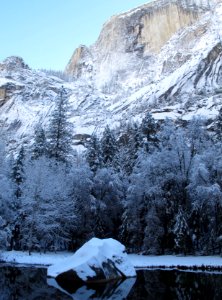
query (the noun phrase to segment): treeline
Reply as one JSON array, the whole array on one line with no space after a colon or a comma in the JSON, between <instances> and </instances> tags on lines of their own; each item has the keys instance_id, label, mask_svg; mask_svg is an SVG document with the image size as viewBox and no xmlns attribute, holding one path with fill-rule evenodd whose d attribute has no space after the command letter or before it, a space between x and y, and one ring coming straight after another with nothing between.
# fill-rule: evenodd
<instances>
[{"instance_id":1,"label":"treeline","mask_svg":"<svg viewBox=\"0 0 222 300\"><path fill-rule=\"evenodd\" d=\"M67 82L71 82L73 79L72 77L65 72L60 70L45 69L41 69L39 70L43 72L47 75L50 76L54 76L59 78Z\"/></svg>"},{"instance_id":2,"label":"treeline","mask_svg":"<svg viewBox=\"0 0 222 300\"><path fill-rule=\"evenodd\" d=\"M55 108L49 126L45 130L40 126L36 128L35 137L32 147L27 149L22 146L16 157L6 157L4 146L0 147L1 186L0 195L0 249L11 249L37 251L75 250L92 237L106 238L111 237L119 240L126 245L128 251L149 254L179 253L192 254L212 254L221 252L222 238L222 148L221 142L222 132L221 112L216 123L214 134L208 132L204 120L192 119L186 127L180 127L170 120L166 120L161 124L157 123L149 113L140 124L131 124L117 133L106 127L101 138L93 134L86 146L86 152L79 157L72 148L71 124L67 121L68 103L64 88L57 99Z\"/></svg>"}]
</instances>

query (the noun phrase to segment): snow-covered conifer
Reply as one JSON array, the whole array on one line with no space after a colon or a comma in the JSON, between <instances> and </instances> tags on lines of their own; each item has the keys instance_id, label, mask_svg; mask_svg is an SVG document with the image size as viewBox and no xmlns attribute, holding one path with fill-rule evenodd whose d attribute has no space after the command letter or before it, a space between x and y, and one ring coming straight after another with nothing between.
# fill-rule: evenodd
<instances>
[{"instance_id":1,"label":"snow-covered conifer","mask_svg":"<svg viewBox=\"0 0 222 300\"><path fill-rule=\"evenodd\" d=\"M101 146L100 142L98 138L95 134L92 134L92 135L89 142L87 143L86 148L87 146L86 158L91 170L94 172L96 172L98 168L101 168L102 166Z\"/></svg>"},{"instance_id":2,"label":"snow-covered conifer","mask_svg":"<svg viewBox=\"0 0 222 300\"><path fill-rule=\"evenodd\" d=\"M32 158L35 159L36 159L44 155L46 155L47 151L47 144L46 139L45 132L41 125L38 125L35 129L35 133L34 142L32 146Z\"/></svg>"},{"instance_id":3,"label":"snow-covered conifer","mask_svg":"<svg viewBox=\"0 0 222 300\"><path fill-rule=\"evenodd\" d=\"M66 162L71 154L72 152L72 124L68 120L68 98L66 92L66 90L62 87L59 94L56 99L56 105L52 114L47 134L48 145L48 149L49 157L54 158L58 161Z\"/></svg>"},{"instance_id":4,"label":"snow-covered conifer","mask_svg":"<svg viewBox=\"0 0 222 300\"><path fill-rule=\"evenodd\" d=\"M12 168L12 177L15 184L15 196L18 198L20 198L22 194L22 192L21 185L24 180L25 175L24 172L24 165L25 155L25 151L23 146L22 145L17 156L14 161Z\"/></svg>"},{"instance_id":5,"label":"snow-covered conifer","mask_svg":"<svg viewBox=\"0 0 222 300\"><path fill-rule=\"evenodd\" d=\"M103 135L101 140L101 144L102 156L104 166L111 166L112 164L112 162L118 150L117 146L117 142L113 132L109 127L110 126L106 126L105 131L104 129Z\"/></svg>"},{"instance_id":6,"label":"snow-covered conifer","mask_svg":"<svg viewBox=\"0 0 222 300\"><path fill-rule=\"evenodd\" d=\"M150 113L146 113L148 114L143 118L141 125L141 131L143 134L145 138L145 140L144 144L147 152L152 152L157 145L158 143L157 133L158 127L157 123Z\"/></svg>"},{"instance_id":7,"label":"snow-covered conifer","mask_svg":"<svg viewBox=\"0 0 222 300\"><path fill-rule=\"evenodd\" d=\"M175 251L178 253L182 253L187 254L191 249L191 244L192 246L191 240L189 227L186 219L185 212L181 209L183 208L179 208L178 212L176 216L175 224L173 229L175 246Z\"/></svg>"}]
</instances>

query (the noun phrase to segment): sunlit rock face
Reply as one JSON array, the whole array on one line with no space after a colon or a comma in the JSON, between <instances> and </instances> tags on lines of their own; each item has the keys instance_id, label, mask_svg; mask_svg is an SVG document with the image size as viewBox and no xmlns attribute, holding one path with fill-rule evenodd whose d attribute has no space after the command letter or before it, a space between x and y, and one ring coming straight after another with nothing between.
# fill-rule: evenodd
<instances>
[{"instance_id":1,"label":"sunlit rock face","mask_svg":"<svg viewBox=\"0 0 222 300\"><path fill-rule=\"evenodd\" d=\"M84 73L88 72L89 74L92 70L92 56L90 51L86 46L82 45L80 47L75 50L73 55L70 60L66 68L66 73L74 77L81 77L83 74Z\"/></svg>"},{"instance_id":2,"label":"sunlit rock face","mask_svg":"<svg viewBox=\"0 0 222 300\"><path fill-rule=\"evenodd\" d=\"M173 35L181 30L194 24L208 8L207 1L196 2L192 1L172 1L165 0L161 1L154 1L139 7L126 13L114 16L106 23L105 23L98 39L94 45L88 49L82 46L75 51L66 69L67 72L76 78L80 77L88 72L92 73L94 69L96 87L104 87L114 81L118 82L117 86L122 85L127 80L137 73L143 74L147 71L152 73L151 69L163 47L170 39ZM195 39L195 35L190 35L189 40ZM183 44L186 45L186 39Z\"/></svg>"},{"instance_id":3,"label":"sunlit rock face","mask_svg":"<svg viewBox=\"0 0 222 300\"><path fill-rule=\"evenodd\" d=\"M150 4L145 5L126 13L112 17L104 26L98 40L95 45L100 52L100 57L102 58L111 52L115 52L117 51L125 53L132 52L138 52L138 55L142 55L144 56L159 52L162 46L180 29L190 25L197 20L201 12L197 10L193 9L184 8L179 1L155 1Z\"/></svg>"}]
</instances>

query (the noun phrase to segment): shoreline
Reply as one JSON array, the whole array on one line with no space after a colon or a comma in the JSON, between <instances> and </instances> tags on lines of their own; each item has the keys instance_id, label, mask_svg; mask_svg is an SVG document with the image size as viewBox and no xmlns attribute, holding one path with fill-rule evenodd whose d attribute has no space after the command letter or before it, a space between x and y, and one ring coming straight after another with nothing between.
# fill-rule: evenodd
<instances>
[{"instance_id":1,"label":"shoreline","mask_svg":"<svg viewBox=\"0 0 222 300\"><path fill-rule=\"evenodd\" d=\"M155 256L147 255L129 254L129 258L136 270L148 269L152 270L157 269L161 269L165 270L170 269L185 271L191 270L192 271L218 271L222 272L222 257L218 256L181 256L169 255ZM29 255L28 252L16 251L0 251L0 263L5 264L23 265L27 266L46 267L63 260L65 258L71 257L74 253L66 252L62 252L54 253L50 252L44 253L34 253L34 252Z\"/></svg>"}]
</instances>

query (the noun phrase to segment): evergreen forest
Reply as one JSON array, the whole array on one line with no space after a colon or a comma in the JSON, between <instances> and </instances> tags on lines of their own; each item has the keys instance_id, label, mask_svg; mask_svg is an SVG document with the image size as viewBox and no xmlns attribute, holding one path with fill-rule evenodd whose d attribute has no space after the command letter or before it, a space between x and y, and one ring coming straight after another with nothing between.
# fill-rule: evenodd
<instances>
[{"instance_id":1,"label":"evergreen forest","mask_svg":"<svg viewBox=\"0 0 222 300\"><path fill-rule=\"evenodd\" d=\"M41 125L36 127L32 147L22 144L15 155L7 153L3 136L1 140L0 151L0 249L9 250L46 251L75 250L92 237L105 238L112 237L122 242L130 253L156 254L221 254L222 239L222 110L211 129L204 119L195 118L185 123L170 120L156 121L149 112L140 123L129 123L123 127L112 130L107 126L102 134L93 134L85 144L86 150L80 154L73 149L72 124L68 122L68 106L63 89L58 98L48 126L45 130Z\"/></svg>"}]
</instances>

